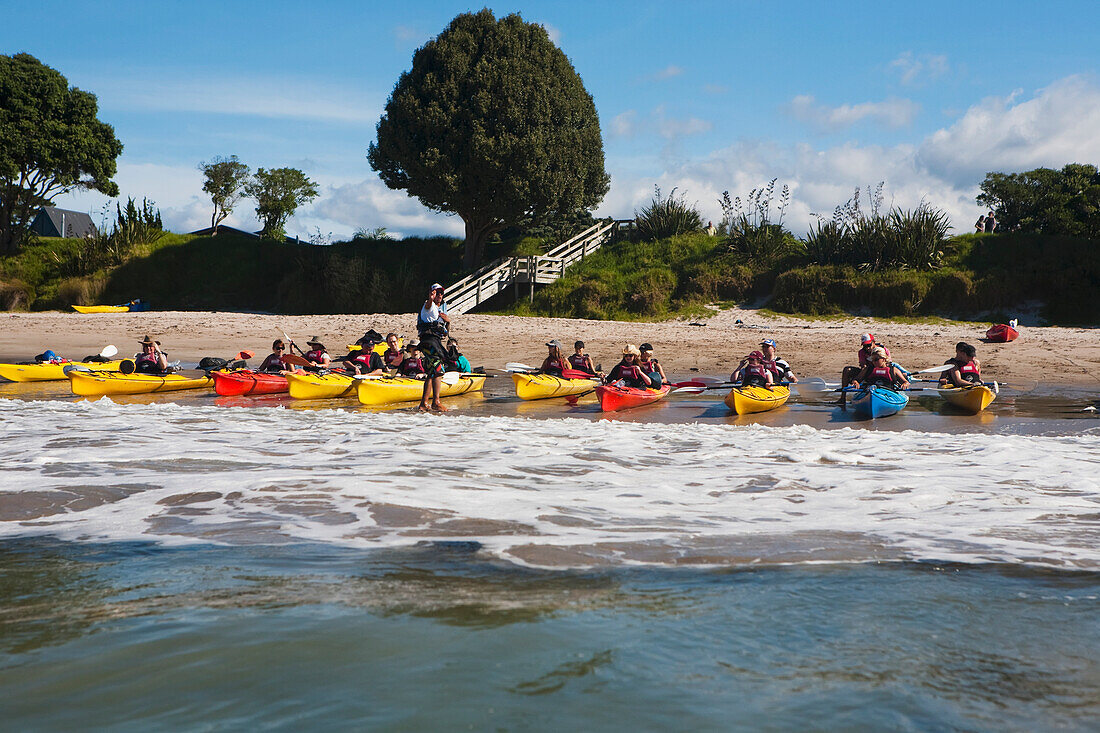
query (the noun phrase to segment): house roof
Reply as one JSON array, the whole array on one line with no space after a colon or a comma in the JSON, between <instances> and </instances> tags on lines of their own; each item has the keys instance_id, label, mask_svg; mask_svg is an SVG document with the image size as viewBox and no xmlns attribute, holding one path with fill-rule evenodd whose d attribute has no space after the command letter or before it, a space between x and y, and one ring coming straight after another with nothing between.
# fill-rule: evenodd
<instances>
[{"instance_id":1,"label":"house roof","mask_svg":"<svg viewBox=\"0 0 1100 733\"><path fill-rule=\"evenodd\" d=\"M56 207L41 207L30 227L39 234L46 236L80 237L97 232L97 228L89 214L82 212L61 209Z\"/></svg>"}]
</instances>

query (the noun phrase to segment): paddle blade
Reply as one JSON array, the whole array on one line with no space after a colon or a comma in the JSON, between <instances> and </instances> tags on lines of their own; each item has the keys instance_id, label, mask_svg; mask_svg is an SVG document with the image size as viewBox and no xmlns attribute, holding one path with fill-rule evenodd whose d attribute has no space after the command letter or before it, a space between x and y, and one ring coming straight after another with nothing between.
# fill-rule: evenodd
<instances>
[{"instance_id":1,"label":"paddle blade","mask_svg":"<svg viewBox=\"0 0 1100 733\"><path fill-rule=\"evenodd\" d=\"M513 362L507 362L504 367L504 371L536 371L537 368L523 363Z\"/></svg>"},{"instance_id":2,"label":"paddle blade","mask_svg":"<svg viewBox=\"0 0 1100 733\"><path fill-rule=\"evenodd\" d=\"M283 363L297 366L306 367L312 366L311 362L299 356L291 354L286 354L279 358Z\"/></svg>"},{"instance_id":3,"label":"paddle blade","mask_svg":"<svg viewBox=\"0 0 1100 733\"><path fill-rule=\"evenodd\" d=\"M237 356L238 359L243 360L251 359L256 355L253 351L242 350Z\"/></svg>"},{"instance_id":4,"label":"paddle blade","mask_svg":"<svg viewBox=\"0 0 1100 733\"><path fill-rule=\"evenodd\" d=\"M672 390L671 394L699 394L705 392L706 388L702 386L684 386Z\"/></svg>"},{"instance_id":5,"label":"paddle blade","mask_svg":"<svg viewBox=\"0 0 1100 733\"><path fill-rule=\"evenodd\" d=\"M956 366L953 364L945 364L943 365L937 366L919 370L913 373L919 374L930 373L938 373L950 370Z\"/></svg>"},{"instance_id":6,"label":"paddle blade","mask_svg":"<svg viewBox=\"0 0 1100 733\"><path fill-rule=\"evenodd\" d=\"M456 371L450 371L444 373L441 378L442 384L453 385L457 383L461 377L460 373Z\"/></svg>"},{"instance_id":7,"label":"paddle blade","mask_svg":"<svg viewBox=\"0 0 1100 733\"><path fill-rule=\"evenodd\" d=\"M99 356L106 358L112 357L118 353L117 347L113 345L106 345L103 349L99 354Z\"/></svg>"}]
</instances>

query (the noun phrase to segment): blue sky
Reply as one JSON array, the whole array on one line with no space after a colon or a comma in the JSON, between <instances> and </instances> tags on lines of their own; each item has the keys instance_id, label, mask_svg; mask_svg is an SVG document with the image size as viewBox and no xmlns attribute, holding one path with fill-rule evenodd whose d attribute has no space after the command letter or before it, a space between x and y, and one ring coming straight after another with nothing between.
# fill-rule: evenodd
<instances>
[{"instance_id":1,"label":"blue sky","mask_svg":"<svg viewBox=\"0 0 1100 733\"><path fill-rule=\"evenodd\" d=\"M626 218L650 199L654 184L687 192L708 218L718 218L717 197L725 190L741 195L775 177L794 189L786 223L801 234L815 213L828 214L857 187L886 182L887 203L911 207L924 200L948 210L957 230L966 231L979 212L973 198L985 172L1100 161L1100 12L1094 2L886 3L877 8L865 3L653 2L559 2L487 5L499 16L513 11L544 25L578 70L599 110L612 189L596 213ZM210 221L196 165L217 155L235 154L252 167L296 166L320 183L322 195L290 221L288 232L344 235L381 226L399 234L462 233L458 219L430 213L403 193L385 189L364 156L390 89L418 46L441 31L454 15L483 6L449 2L34 2L0 1L0 53L30 52L100 98L100 118L113 124L125 148L116 179L125 195L155 199L173 230L197 229ZM104 199L81 193L58 202L75 209L95 210ZM247 200L230 221L243 227L256 224Z\"/></svg>"}]
</instances>

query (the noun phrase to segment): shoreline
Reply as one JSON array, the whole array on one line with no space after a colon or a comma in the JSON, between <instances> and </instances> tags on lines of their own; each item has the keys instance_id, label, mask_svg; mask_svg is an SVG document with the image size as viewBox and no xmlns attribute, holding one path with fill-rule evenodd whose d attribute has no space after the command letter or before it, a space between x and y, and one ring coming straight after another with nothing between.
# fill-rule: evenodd
<instances>
[{"instance_id":1,"label":"shoreline","mask_svg":"<svg viewBox=\"0 0 1100 733\"><path fill-rule=\"evenodd\" d=\"M854 363L861 333L872 332L897 361L913 371L939 364L954 354L954 343L964 340L976 346L984 375L998 380L1027 379L1057 384L1100 387L1100 328L1021 327L1019 340L1006 344L983 344L985 324L917 324L862 317L816 319L773 315L750 309L731 308L689 321L632 322L468 314L455 316L452 333L473 365L497 369L512 360L538 365L546 354L545 342L556 338L567 344L582 339L594 360L608 370L618 361L623 344L650 342L669 376L726 375L743 355L757 348L761 338L774 338L779 344L779 355L790 362L797 375L837 379L844 365ZM0 361L26 361L47 348L74 360L114 343L125 356L138 351L137 343L146 333L160 341L172 360L196 362L204 356L225 357L243 348L255 351L257 365L284 330L300 344L317 335L334 355L344 353L344 348L372 327L383 334L393 331L406 338L415 336L415 314L273 315L235 312L165 311L113 314L82 314L55 312L5 313L0 330Z\"/></svg>"}]
</instances>

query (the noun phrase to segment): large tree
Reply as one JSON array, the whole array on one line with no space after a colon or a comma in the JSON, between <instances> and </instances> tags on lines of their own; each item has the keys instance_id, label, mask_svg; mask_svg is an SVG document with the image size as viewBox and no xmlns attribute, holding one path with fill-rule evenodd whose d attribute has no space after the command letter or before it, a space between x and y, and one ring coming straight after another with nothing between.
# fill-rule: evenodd
<instances>
[{"instance_id":1,"label":"large tree","mask_svg":"<svg viewBox=\"0 0 1100 733\"><path fill-rule=\"evenodd\" d=\"M1100 237L1100 172L1095 165L1071 163L1060 169L1040 168L1020 173L989 172L981 185L981 192L976 201L995 210L999 230L1015 230L1053 235Z\"/></svg>"},{"instance_id":2,"label":"large tree","mask_svg":"<svg viewBox=\"0 0 1100 733\"><path fill-rule=\"evenodd\" d=\"M211 220L212 236L216 236L219 224L231 214L236 204L244 194L243 188L249 177L249 167L239 161L236 155L227 157L216 156L212 161L200 163L199 169L204 173L205 179L202 190L210 195L214 208Z\"/></svg>"},{"instance_id":3,"label":"large tree","mask_svg":"<svg viewBox=\"0 0 1100 733\"><path fill-rule=\"evenodd\" d=\"M259 168L253 177L244 186L245 193L257 201L256 214L263 223L262 238L278 240L285 238L284 226L289 217L293 215L299 206L315 198L318 194L317 185L300 170L292 168L283 168L267 170Z\"/></svg>"},{"instance_id":4,"label":"large tree","mask_svg":"<svg viewBox=\"0 0 1100 733\"><path fill-rule=\"evenodd\" d=\"M508 225L524 220L535 223L553 214L595 208L607 192L610 180L604 169L603 144L595 104L566 55L554 45L541 25L527 23L516 13L497 20L489 9L457 16L441 34L414 53L411 69L400 76L377 126L377 142L370 145L368 159L388 187L405 190L432 210L457 213L465 222L464 266L471 270L481 262L488 238Z\"/></svg>"},{"instance_id":5,"label":"large tree","mask_svg":"<svg viewBox=\"0 0 1100 733\"><path fill-rule=\"evenodd\" d=\"M77 188L95 190L116 197L120 191L112 179L116 172L116 158L121 154L122 144L115 138L113 126L98 120L96 95L69 86L66 77L29 54L21 53L13 56L0 55L0 252L15 252L26 237L34 214L39 207L51 204L55 197Z\"/></svg>"}]
</instances>

